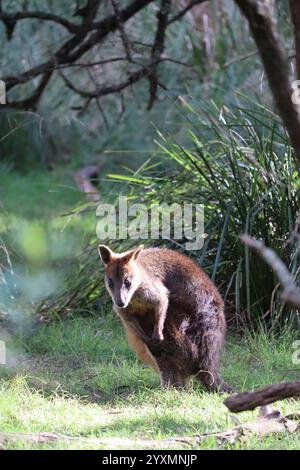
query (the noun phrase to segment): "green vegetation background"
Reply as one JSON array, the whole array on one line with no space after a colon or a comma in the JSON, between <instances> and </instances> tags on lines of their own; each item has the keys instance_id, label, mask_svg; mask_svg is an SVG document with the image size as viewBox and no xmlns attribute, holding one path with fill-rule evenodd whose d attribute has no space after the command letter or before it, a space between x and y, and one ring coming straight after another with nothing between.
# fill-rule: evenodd
<instances>
[{"instance_id":1,"label":"green vegetation background","mask_svg":"<svg viewBox=\"0 0 300 470\"><path fill-rule=\"evenodd\" d=\"M160 70L168 91L162 89L151 113L146 110L148 84L142 83L125 93L125 112L121 115L118 97L109 97L103 103L106 119L93 107L80 118L69 106L78 104L57 78L43 100L37 114L10 112L0 114L0 264L0 314L4 327L0 331L8 345L8 365L0 368L0 429L9 432L54 432L78 437L103 439L103 448L126 446L113 438L131 438L131 448L142 447L138 439L157 440L170 436L210 433L232 427L236 424L222 404L223 397L208 394L193 383L187 392L160 391L158 376L141 364L127 345L120 325L112 314L96 252L95 209L78 190L74 181L74 171L87 164L98 163L101 168L98 184L102 200L114 202L119 194L128 194L135 203L141 200L149 206L156 202L183 202L204 203L207 236L201 253L191 253L214 279L225 298L230 327L222 369L223 377L238 389L247 389L297 377L297 366L292 364L293 344L298 332L297 316L281 303L276 280L263 264L242 246L238 237L244 231L260 236L282 256L294 274L298 275L298 246L287 242L298 209L299 183L288 142L280 121L272 109L272 102L255 46L238 11L226 5L221 12L215 11L214 51L209 68L201 35L193 31L187 20L169 30L167 54L190 63L188 68L167 64ZM16 52L21 46L25 55L34 50L37 61L44 52L38 47L43 33L57 37L55 26L44 31L27 25L15 35L13 48L6 40L1 25L0 65L9 73L19 67ZM213 436L198 445L203 448L299 448L299 437L295 436L252 438L232 445L218 442ZM288 52L293 48L285 2L278 2L278 19ZM135 34L153 35L152 10L148 9L132 27ZM61 442L36 447L96 447L90 441ZM297 411L297 402L285 401L278 406L284 413ZM29 445L19 440L10 442L9 448L23 448ZM238 417L242 421L253 420L256 413L244 413ZM124 244L115 244L116 249L123 249Z\"/></svg>"}]
</instances>

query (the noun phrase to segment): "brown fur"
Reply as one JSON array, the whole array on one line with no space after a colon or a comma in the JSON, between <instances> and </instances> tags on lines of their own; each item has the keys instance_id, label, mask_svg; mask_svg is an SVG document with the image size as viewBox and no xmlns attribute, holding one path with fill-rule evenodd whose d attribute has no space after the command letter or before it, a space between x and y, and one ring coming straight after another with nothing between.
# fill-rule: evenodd
<instances>
[{"instance_id":1,"label":"brown fur","mask_svg":"<svg viewBox=\"0 0 300 470\"><path fill-rule=\"evenodd\" d=\"M133 330L125 324L124 325L128 341L131 346L139 356L143 362L151 367L157 372L159 373L159 369L154 357L153 357L145 343L141 340Z\"/></svg>"},{"instance_id":2,"label":"brown fur","mask_svg":"<svg viewBox=\"0 0 300 470\"><path fill-rule=\"evenodd\" d=\"M183 387L189 377L194 376L198 379L210 390L220 390L229 391L229 387L219 378L218 371L220 356L223 348L226 328L223 301L218 291L210 279L198 265L188 257L172 250L155 248L133 250L122 254L117 254L105 247L100 247L100 254L106 266L105 270L106 286L114 302L114 309L120 317L127 333L129 342L144 362L151 366L160 373L162 386ZM129 289L128 298L123 286L124 280L130 278L133 286ZM121 297L125 299L125 308L119 308L116 304L122 301ZM108 284L109 280L115 286L111 289Z\"/></svg>"}]
</instances>

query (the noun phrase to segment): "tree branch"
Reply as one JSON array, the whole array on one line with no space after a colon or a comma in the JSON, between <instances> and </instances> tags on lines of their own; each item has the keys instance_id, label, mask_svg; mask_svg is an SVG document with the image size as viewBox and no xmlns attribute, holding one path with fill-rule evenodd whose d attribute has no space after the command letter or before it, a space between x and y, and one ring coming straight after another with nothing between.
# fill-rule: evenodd
<instances>
[{"instance_id":1,"label":"tree branch","mask_svg":"<svg viewBox=\"0 0 300 470\"><path fill-rule=\"evenodd\" d=\"M282 261L272 249L266 247L261 240L256 240L252 238L249 235L245 234L241 236L241 240L248 246L256 251L261 257L273 270L277 276L280 284L282 288L281 298L286 302L287 302L295 308L300 308L300 292L295 283L294 279L285 265Z\"/></svg>"},{"instance_id":2,"label":"tree branch","mask_svg":"<svg viewBox=\"0 0 300 470\"><path fill-rule=\"evenodd\" d=\"M10 101L9 103L9 107L11 107L23 109L28 109L35 110L38 103L47 85L51 78L53 72L52 71L48 71L43 75L39 85L31 96L23 100L17 101ZM8 103L4 106L7 107Z\"/></svg>"},{"instance_id":3,"label":"tree branch","mask_svg":"<svg viewBox=\"0 0 300 470\"><path fill-rule=\"evenodd\" d=\"M169 19L168 24L169 25L179 20L189 11L195 6L196 6L207 1L208 0L191 0L190 3L175 15L171 18Z\"/></svg>"},{"instance_id":4,"label":"tree branch","mask_svg":"<svg viewBox=\"0 0 300 470\"><path fill-rule=\"evenodd\" d=\"M98 89L91 91L84 90L79 88L72 83L69 79L60 72L60 76L61 75L67 87L79 95L84 98L91 99L95 99L107 95L114 93L118 93L143 78L148 77L151 72L148 66L146 66L135 72L129 75L127 79L117 84L110 85L104 86Z\"/></svg>"},{"instance_id":5,"label":"tree branch","mask_svg":"<svg viewBox=\"0 0 300 470\"><path fill-rule=\"evenodd\" d=\"M88 32L86 28L86 23L85 21L80 32L69 39L61 46L53 56L53 59L38 65L17 76L9 76L1 79L6 83L6 90L9 91L19 84L23 84L47 72L55 70L60 64L70 64L74 63L88 51L91 49L102 40L110 33L115 31L118 27L118 23L116 15L111 15L103 20L90 25L90 30L98 29L86 39L85 38ZM122 21L126 21L133 16L147 5L153 2L155 0L135 0L132 4L120 11L120 16Z\"/></svg>"},{"instance_id":6,"label":"tree branch","mask_svg":"<svg viewBox=\"0 0 300 470\"><path fill-rule=\"evenodd\" d=\"M161 0L161 5L158 15L157 27L153 44L148 45L151 49L148 65L137 63L133 58L134 50L130 43L125 31L124 24L155 0L134 0L128 5L121 9L118 0L111 0L114 12L101 20L95 20L101 0L87 0L86 6L81 10L82 21L81 25L77 25L56 14L36 11L22 11L11 14L3 13L0 8L0 19L5 22L9 34L12 34L15 23L20 20L29 19L39 19L43 21L50 21L60 24L65 27L71 34L67 39L52 55L50 59L33 67L18 75L0 77L6 84L6 89L8 96L6 107L11 107L27 109L35 109L48 83L53 76L53 72L73 66L92 67L93 63L98 65L120 61L129 63L137 66L141 69L128 73L127 79L117 84L104 86L100 89L88 91L76 86L66 76L61 75L66 85L86 100L85 108L93 100L105 95L122 91L128 86L145 77L149 78L150 86L150 92L149 107L151 107L156 97L158 86L163 86L156 75L159 62L166 61L183 64L171 58L162 58L164 48L166 29L169 24L180 19L191 8L205 0L193 1L170 20L169 15L172 4L171 0ZM116 32L119 29L125 51L125 57L114 57L87 63L78 63L79 59L96 47L112 33ZM39 76L42 77L39 85L28 98L17 101L10 99L11 92L15 87L32 82Z\"/></svg>"},{"instance_id":7,"label":"tree branch","mask_svg":"<svg viewBox=\"0 0 300 470\"><path fill-rule=\"evenodd\" d=\"M91 24L91 30L97 30L84 42L69 56L69 62L73 63L80 58L84 54L91 49L97 44L107 37L108 34L115 32L118 28L118 20L115 14L108 17L101 21ZM154 0L135 0L132 4L120 11L120 16L119 18L123 23L127 21L144 8L149 4L154 2Z\"/></svg>"},{"instance_id":8,"label":"tree branch","mask_svg":"<svg viewBox=\"0 0 300 470\"><path fill-rule=\"evenodd\" d=\"M153 62L151 73L149 74L150 94L148 109L151 109L156 98L157 91L158 87L158 81L157 74L158 60L161 56L164 50L165 40L165 34L168 22L169 15L171 6L171 0L161 0L161 6L157 16L158 17L157 28L154 43L152 47L151 54L152 64Z\"/></svg>"},{"instance_id":9,"label":"tree branch","mask_svg":"<svg viewBox=\"0 0 300 470\"><path fill-rule=\"evenodd\" d=\"M280 383L269 386L258 390L253 392L249 392L241 393L231 396L225 399L224 403L231 412L240 412L248 410L252 410L259 406L270 404L276 401L288 398L300 396L300 381L294 381L292 382Z\"/></svg>"},{"instance_id":10,"label":"tree branch","mask_svg":"<svg viewBox=\"0 0 300 470\"><path fill-rule=\"evenodd\" d=\"M112 5L117 19L118 25L118 29L119 29L123 44L126 55L129 62L131 61L131 58L130 43L126 34L123 22L121 18L120 9L117 0L111 0Z\"/></svg>"},{"instance_id":11,"label":"tree branch","mask_svg":"<svg viewBox=\"0 0 300 470\"><path fill-rule=\"evenodd\" d=\"M61 25L67 29L71 33L76 33L80 30L80 26L73 23L64 18L54 14L46 12L36 11L20 11L15 13L11 14L0 12L0 18L4 23L9 22L16 22L20 20L33 19L37 19L45 21L50 21Z\"/></svg>"}]
</instances>

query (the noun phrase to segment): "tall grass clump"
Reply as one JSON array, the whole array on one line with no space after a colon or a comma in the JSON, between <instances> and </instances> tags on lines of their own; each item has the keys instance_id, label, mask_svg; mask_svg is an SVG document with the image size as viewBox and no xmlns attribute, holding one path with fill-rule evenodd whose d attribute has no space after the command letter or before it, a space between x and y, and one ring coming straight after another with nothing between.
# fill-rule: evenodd
<instances>
[{"instance_id":1,"label":"tall grass clump","mask_svg":"<svg viewBox=\"0 0 300 470\"><path fill-rule=\"evenodd\" d=\"M196 258L221 289L225 297L229 316L242 326L246 323L256 326L260 324L273 330L277 330L297 315L280 300L280 290L275 275L258 256L241 243L239 236L244 232L261 239L269 246L273 248L286 263L295 277L298 276L298 253L296 243L291 237L298 211L300 182L287 136L277 116L263 106L248 101L248 106L218 107L212 102L195 109L184 103L186 113L185 124L191 145L185 147L159 134L158 145L165 155L159 165L152 164L131 176L113 175L114 180L127 181L133 198L141 199L141 188L143 203L149 206L159 203L187 202L204 205L205 217L205 241L201 251L188 253Z\"/></svg>"}]
</instances>

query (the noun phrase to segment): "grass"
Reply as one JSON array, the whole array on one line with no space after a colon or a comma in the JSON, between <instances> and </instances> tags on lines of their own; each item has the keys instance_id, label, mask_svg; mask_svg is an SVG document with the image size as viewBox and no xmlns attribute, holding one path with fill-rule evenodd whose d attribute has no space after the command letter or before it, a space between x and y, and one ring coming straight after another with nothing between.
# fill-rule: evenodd
<instances>
[{"instance_id":1,"label":"grass","mask_svg":"<svg viewBox=\"0 0 300 470\"><path fill-rule=\"evenodd\" d=\"M221 431L236 425L222 402L223 397L205 392L198 384L194 383L184 392L160 390L158 376L151 370L141 364L127 344L118 321L111 313L89 318L77 317L42 325L36 328L33 334L21 334L7 339L8 353L8 364L0 369L1 384L0 393L0 428L2 432L50 432L77 437L103 439L102 448L141 448L140 439L157 440L173 436L184 436ZM263 332L254 338L247 337L241 338L229 336L222 366L222 375L230 383L240 389L259 387L275 381L294 379L297 371L291 360L293 335L285 333L280 339L268 338ZM208 449L223 448L262 449L297 449L300 444L300 437L296 434L272 436L258 439L254 436L242 442L219 444L213 436L199 444L199 448ZM44 444L26 444L21 441L9 442L8 447L12 449L31 448L99 448L99 444L83 441L60 441ZM294 412L298 409L297 402L287 400L276 405L284 413ZM237 416L242 421L254 420L257 412L246 412ZM130 444L121 442L116 438L129 438ZM175 448L186 448L184 444L176 443Z\"/></svg>"}]
</instances>

